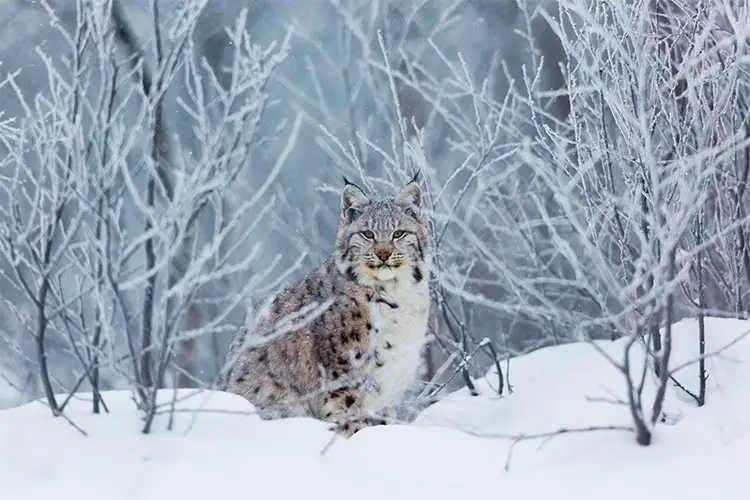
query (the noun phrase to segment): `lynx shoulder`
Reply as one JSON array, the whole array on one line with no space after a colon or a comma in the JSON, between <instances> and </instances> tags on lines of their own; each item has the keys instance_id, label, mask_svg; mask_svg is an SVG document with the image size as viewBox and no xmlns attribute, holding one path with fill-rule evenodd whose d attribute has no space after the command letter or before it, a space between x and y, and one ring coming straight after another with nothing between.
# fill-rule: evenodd
<instances>
[{"instance_id":1,"label":"lynx shoulder","mask_svg":"<svg viewBox=\"0 0 750 500\"><path fill-rule=\"evenodd\" d=\"M274 298L267 312L252 330L236 338L228 354L227 390L247 398L265 419L299 416L310 416L335 423L337 431L348 436L364 427L382 423L402 401L418 372L427 332L432 242L422 210L422 191L414 179L393 198L374 199L348 180L342 192L340 219L334 250L327 259L302 280L285 289Z\"/></svg>"}]
</instances>

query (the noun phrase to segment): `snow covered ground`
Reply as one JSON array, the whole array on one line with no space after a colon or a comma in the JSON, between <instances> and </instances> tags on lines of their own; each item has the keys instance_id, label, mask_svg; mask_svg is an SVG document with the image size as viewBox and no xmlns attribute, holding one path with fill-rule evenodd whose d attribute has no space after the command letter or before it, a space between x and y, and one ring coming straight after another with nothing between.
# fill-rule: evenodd
<instances>
[{"instance_id":1,"label":"snow covered ground","mask_svg":"<svg viewBox=\"0 0 750 500\"><path fill-rule=\"evenodd\" d=\"M593 399L622 399L624 386L621 376L591 345L577 344L543 349L511 361L510 378L515 393L502 398L492 395L493 373L477 383L482 394L476 398L461 390L427 409L413 424L366 429L349 440L337 439L324 455L320 453L332 437L324 423L305 418L261 422L242 398L222 393L201 393L178 403L174 431L166 431L167 415L160 417L151 436L140 434L140 421L126 392L106 393L110 415L91 416L85 394L75 401L67 415L89 435L84 437L63 419L51 417L43 404L33 403L0 412L0 498L11 500L69 499L74 500L183 500L217 498L290 499L454 499L473 498L534 499L747 500L750 482L746 468L750 462L750 340L747 336L708 361L708 404L701 409L678 389L671 387L665 407L669 424L657 427L653 447L636 446L633 435L622 431L575 433L517 443L509 459L510 440L500 435L549 432L562 427L630 424L626 407ZM707 349L714 352L750 330L750 322L708 319ZM687 319L674 325L675 347L673 367L695 358L697 351L696 322ZM678 373L679 382L697 392L697 367L691 366ZM623 341L599 343L605 351L621 360ZM165 391L162 398L169 400L173 393Z\"/></svg>"}]
</instances>

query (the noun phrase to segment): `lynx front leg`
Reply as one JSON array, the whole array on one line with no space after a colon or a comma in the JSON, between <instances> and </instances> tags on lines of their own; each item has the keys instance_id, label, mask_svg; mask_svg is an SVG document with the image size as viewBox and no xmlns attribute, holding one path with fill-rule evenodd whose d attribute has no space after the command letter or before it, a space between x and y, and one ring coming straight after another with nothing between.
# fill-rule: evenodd
<instances>
[{"instance_id":1,"label":"lynx front leg","mask_svg":"<svg viewBox=\"0 0 750 500\"><path fill-rule=\"evenodd\" d=\"M368 415L363 411L363 395L359 388L345 388L334 390L326 394L323 407L324 409L324 420L336 424L329 429L343 436L350 437L363 428L378 425L383 425L386 423L383 419Z\"/></svg>"}]
</instances>

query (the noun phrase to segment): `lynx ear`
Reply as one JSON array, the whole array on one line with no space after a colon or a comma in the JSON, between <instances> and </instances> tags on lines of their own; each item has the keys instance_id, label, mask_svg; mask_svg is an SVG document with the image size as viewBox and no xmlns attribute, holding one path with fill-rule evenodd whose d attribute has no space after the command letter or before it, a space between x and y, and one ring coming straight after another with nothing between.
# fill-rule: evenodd
<instances>
[{"instance_id":1,"label":"lynx ear","mask_svg":"<svg viewBox=\"0 0 750 500\"><path fill-rule=\"evenodd\" d=\"M396 204L400 205L408 214L414 217L418 217L422 207L422 192L420 186L414 181L412 181L403 188L398 194L395 200Z\"/></svg>"},{"instance_id":2,"label":"lynx ear","mask_svg":"<svg viewBox=\"0 0 750 500\"><path fill-rule=\"evenodd\" d=\"M344 178L345 186L342 192L341 214L342 218L346 223L350 223L357 219L362 213L363 208L370 204L370 200L364 192L357 186Z\"/></svg>"}]
</instances>

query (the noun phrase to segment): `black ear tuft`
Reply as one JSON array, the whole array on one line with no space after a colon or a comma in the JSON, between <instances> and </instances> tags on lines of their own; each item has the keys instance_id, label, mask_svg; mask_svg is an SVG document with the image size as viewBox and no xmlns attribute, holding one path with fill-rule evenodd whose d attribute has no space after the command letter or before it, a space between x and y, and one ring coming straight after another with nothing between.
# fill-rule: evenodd
<instances>
[{"instance_id":1,"label":"black ear tuft","mask_svg":"<svg viewBox=\"0 0 750 500\"><path fill-rule=\"evenodd\" d=\"M421 171L417 170L410 181L408 182L411 183L417 182Z\"/></svg>"}]
</instances>

